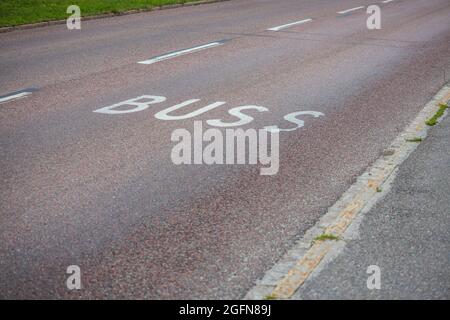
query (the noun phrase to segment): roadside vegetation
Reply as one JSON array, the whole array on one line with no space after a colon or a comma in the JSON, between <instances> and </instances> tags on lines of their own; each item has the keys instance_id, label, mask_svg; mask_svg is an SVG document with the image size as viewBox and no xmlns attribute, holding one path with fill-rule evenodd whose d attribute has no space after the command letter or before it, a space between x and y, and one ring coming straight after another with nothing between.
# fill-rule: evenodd
<instances>
[{"instance_id":1,"label":"roadside vegetation","mask_svg":"<svg viewBox=\"0 0 450 320\"><path fill-rule=\"evenodd\" d=\"M315 237L313 241L321 241L332 240L336 241L340 240L340 238L332 234L327 234L325 233Z\"/></svg>"},{"instance_id":2,"label":"roadside vegetation","mask_svg":"<svg viewBox=\"0 0 450 320\"><path fill-rule=\"evenodd\" d=\"M447 105L443 104L442 103L439 107L438 111L436 113L433 117L426 121L426 123L428 126L432 126L436 125L440 117L442 117L445 111L448 107Z\"/></svg>"},{"instance_id":3,"label":"roadside vegetation","mask_svg":"<svg viewBox=\"0 0 450 320\"><path fill-rule=\"evenodd\" d=\"M79 6L81 10L81 17L105 13L118 13L135 9L147 9L164 5L178 4L189 2L195 2L195 0L75 0L0 0L0 27L11 26L56 20L67 19L70 15L66 13L67 7L74 4Z\"/></svg>"},{"instance_id":4,"label":"roadside vegetation","mask_svg":"<svg viewBox=\"0 0 450 320\"><path fill-rule=\"evenodd\" d=\"M423 138L419 137L415 137L413 138L409 138L405 140L408 142L416 142L418 143L423 141Z\"/></svg>"}]
</instances>

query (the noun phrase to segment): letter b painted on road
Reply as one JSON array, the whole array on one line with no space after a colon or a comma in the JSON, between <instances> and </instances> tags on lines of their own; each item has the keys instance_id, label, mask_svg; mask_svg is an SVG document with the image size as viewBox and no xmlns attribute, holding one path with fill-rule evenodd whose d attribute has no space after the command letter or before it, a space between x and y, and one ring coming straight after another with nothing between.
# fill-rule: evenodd
<instances>
[{"instance_id":1,"label":"letter b painted on road","mask_svg":"<svg viewBox=\"0 0 450 320\"><path fill-rule=\"evenodd\" d=\"M124 114L142 111L148 108L150 105L160 103L165 101L167 97L159 96L148 95L144 95L139 97L131 99L109 106L98 109L92 112L114 115L119 114Z\"/></svg>"}]
</instances>

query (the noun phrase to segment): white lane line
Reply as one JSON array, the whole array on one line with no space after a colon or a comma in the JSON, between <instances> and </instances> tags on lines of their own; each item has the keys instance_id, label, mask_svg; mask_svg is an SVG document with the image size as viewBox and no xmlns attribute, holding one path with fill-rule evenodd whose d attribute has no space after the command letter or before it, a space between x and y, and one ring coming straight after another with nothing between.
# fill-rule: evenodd
<instances>
[{"instance_id":1,"label":"white lane line","mask_svg":"<svg viewBox=\"0 0 450 320\"><path fill-rule=\"evenodd\" d=\"M386 0L382 1L382 3L389 3L395 1L393 0Z\"/></svg>"},{"instance_id":2,"label":"white lane line","mask_svg":"<svg viewBox=\"0 0 450 320\"><path fill-rule=\"evenodd\" d=\"M361 6L357 7L341 11L337 12L339 14L344 14L354 11L359 10L365 8L365 6Z\"/></svg>"},{"instance_id":3,"label":"white lane line","mask_svg":"<svg viewBox=\"0 0 450 320\"><path fill-rule=\"evenodd\" d=\"M216 41L218 42L214 42L199 46L174 52L154 57L150 59L138 62L138 63L143 64L149 65L154 63L173 58L180 56L211 48L225 44L224 43L224 41Z\"/></svg>"},{"instance_id":4,"label":"white lane line","mask_svg":"<svg viewBox=\"0 0 450 320\"><path fill-rule=\"evenodd\" d=\"M266 30L271 31L279 31L288 28L292 26L301 24L306 23L312 21L312 19L306 19L298 21L283 25L275 27Z\"/></svg>"},{"instance_id":5,"label":"white lane line","mask_svg":"<svg viewBox=\"0 0 450 320\"><path fill-rule=\"evenodd\" d=\"M27 96L32 94L33 91L35 91L35 89L25 89L27 90L23 90L15 92L2 96L0 96L0 104L23 98Z\"/></svg>"}]
</instances>

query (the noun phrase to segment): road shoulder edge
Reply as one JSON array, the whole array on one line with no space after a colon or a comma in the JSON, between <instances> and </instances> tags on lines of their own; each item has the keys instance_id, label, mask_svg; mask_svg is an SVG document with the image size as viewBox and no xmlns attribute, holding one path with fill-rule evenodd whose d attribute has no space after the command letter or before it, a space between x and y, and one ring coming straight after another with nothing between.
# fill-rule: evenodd
<instances>
[{"instance_id":1,"label":"road shoulder edge","mask_svg":"<svg viewBox=\"0 0 450 320\"><path fill-rule=\"evenodd\" d=\"M426 137L429 127L426 122L438 112L441 104L450 105L450 83L446 83L439 91L425 106L414 119L394 140L378 159L362 173L334 205L330 207L314 226L308 230L302 238L269 270L265 274L244 296L244 300L289 299L310 278L318 273L329 262L342 251L347 241L352 240L352 230L356 229L364 216L376 202L389 192L390 186L395 178L398 168ZM447 115L448 109L443 116Z\"/></svg>"},{"instance_id":2,"label":"road shoulder edge","mask_svg":"<svg viewBox=\"0 0 450 320\"><path fill-rule=\"evenodd\" d=\"M120 16L140 13L170 9L208 4L216 3L221 2L230 1L232 0L201 0L199 1L192 1L178 4L174 4L159 6L151 7L153 8L127 10L122 12L112 13L113 12L92 15L81 17L81 21L87 21ZM37 28L54 25L65 24L68 19L62 19L60 20L53 20L47 21L28 24L24 24L15 26L0 27L0 33L4 33L19 30L24 30Z\"/></svg>"}]
</instances>

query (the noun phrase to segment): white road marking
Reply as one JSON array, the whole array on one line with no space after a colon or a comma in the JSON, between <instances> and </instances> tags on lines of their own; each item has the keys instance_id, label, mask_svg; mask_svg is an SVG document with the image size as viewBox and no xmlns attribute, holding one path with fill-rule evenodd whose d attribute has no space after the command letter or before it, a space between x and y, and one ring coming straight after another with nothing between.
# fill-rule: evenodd
<instances>
[{"instance_id":1,"label":"white road marking","mask_svg":"<svg viewBox=\"0 0 450 320\"><path fill-rule=\"evenodd\" d=\"M275 27L266 30L271 31L279 31L288 28L292 26L306 23L312 21L312 19L308 18L310 19L306 19L299 21L298 21L283 25Z\"/></svg>"},{"instance_id":2,"label":"white road marking","mask_svg":"<svg viewBox=\"0 0 450 320\"><path fill-rule=\"evenodd\" d=\"M195 52L211 48L222 45L225 43L221 41L217 41L219 42L214 42L207 44L191 48L178 51L151 58L151 59L143 61L138 62L138 63L147 65L173 58Z\"/></svg>"},{"instance_id":3,"label":"white road marking","mask_svg":"<svg viewBox=\"0 0 450 320\"><path fill-rule=\"evenodd\" d=\"M386 0L382 1L382 3L389 3L395 1L393 0Z\"/></svg>"},{"instance_id":4,"label":"white road marking","mask_svg":"<svg viewBox=\"0 0 450 320\"><path fill-rule=\"evenodd\" d=\"M14 93L4 96L0 97L0 104L15 100L20 99L32 94L32 91L23 91Z\"/></svg>"},{"instance_id":5,"label":"white road marking","mask_svg":"<svg viewBox=\"0 0 450 320\"><path fill-rule=\"evenodd\" d=\"M359 6L361 7L357 7L341 11L337 12L339 14L344 14L354 11L359 10L365 8L364 6Z\"/></svg>"},{"instance_id":6,"label":"white road marking","mask_svg":"<svg viewBox=\"0 0 450 320\"><path fill-rule=\"evenodd\" d=\"M93 113L100 113L112 115L139 112L148 109L150 105L161 103L167 100L165 96L143 95L138 97L126 100L109 106L94 110ZM190 99L175 105L164 109L154 114L155 118L163 121L182 120L193 118L201 115L228 103L221 101L215 102L180 115L180 110L198 102L202 99ZM236 127L245 125L255 121L253 117L243 112L245 110L255 110L259 112L269 112L268 108L256 105L244 105L229 109L228 114L239 119L239 120L231 122L217 118L205 120L207 124L214 127ZM297 111L285 115L283 119L292 124L297 125L294 128L280 129L277 125L265 126L263 130L274 133L293 131L298 129L304 126L304 121L298 118L301 116L312 116L315 118L325 115L317 111ZM170 114L176 112L177 115Z\"/></svg>"},{"instance_id":7,"label":"white road marking","mask_svg":"<svg viewBox=\"0 0 450 320\"><path fill-rule=\"evenodd\" d=\"M93 111L93 112L113 115L118 114L123 114L137 112L145 110L151 105L159 103L166 101L166 97L160 96L148 95L144 95L136 98L131 99L109 106L98 109ZM123 106L134 106L134 108L123 109L116 110L116 108ZM141 101L146 99L149 101Z\"/></svg>"}]
</instances>

